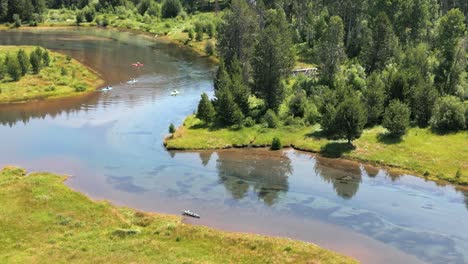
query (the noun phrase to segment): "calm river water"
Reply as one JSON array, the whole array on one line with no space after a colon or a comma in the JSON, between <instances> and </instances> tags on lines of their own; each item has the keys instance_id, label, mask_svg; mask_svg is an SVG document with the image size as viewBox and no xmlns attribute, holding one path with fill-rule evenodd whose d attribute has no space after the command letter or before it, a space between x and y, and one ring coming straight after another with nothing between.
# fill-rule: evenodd
<instances>
[{"instance_id":1,"label":"calm river water","mask_svg":"<svg viewBox=\"0 0 468 264\"><path fill-rule=\"evenodd\" d=\"M98 92L82 97L0 107L0 165L18 165L34 171L41 170L73 175L66 183L73 188L97 199L108 199L117 204L158 212L177 214L184 209L190 209L202 215L201 220L185 219L189 222L234 231L250 232L289 237L312 242L324 247L355 257L366 263L468 263L468 194L457 190L452 186L439 186L416 177L392 175L383 170L351 162L318 158L306 153L289 150L278 152L263 150L229 150L195 153L166 151L161 143L170 123L181 124L185 116L193 112L202 92L212 93L213 64L163 41L154 42L134 34L92 29L53 30L0 32L0 45L39 45L68 54L97 70L114 90L106 93ZM137 61L143 62L146 66L140 70L129 65ZM139 81L134 85L126 85L126 81L134 77ZM169 93L176 88L182 95L173 98Z\"/></svg>"}]
</instances>

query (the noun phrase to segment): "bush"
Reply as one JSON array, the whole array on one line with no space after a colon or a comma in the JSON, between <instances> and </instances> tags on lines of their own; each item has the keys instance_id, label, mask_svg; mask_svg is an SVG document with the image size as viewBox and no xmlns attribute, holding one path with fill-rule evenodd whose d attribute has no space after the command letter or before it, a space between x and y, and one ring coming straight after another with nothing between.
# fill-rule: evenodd
<instances>
[{"instance_id":1,"label":"bush","mask_svg":"<svg viewBox=\"0 0 468 264\"><path fill-rule=\"evenodd\" d=\"M288 116L284 122L286 126L304 126L305 124L303 119L298 117Z\"/></svg>"},{"instance_id":2,"label":"bush","mask_svg":"<svg viewBox=\"0 0 468 264\"><path fill-rule=\"evenodd\" d=\"M197 28L195 29L196 33L196 40L198 41L202 41L203 39L203 32L202 28Z\"/></svg>"},{"instance_id":3,"label":"bush","mask_svg":"<svg viewBox=\"0 0 468 264\"><path fill-rule=\"evenodd\" d=\"M194 38L194 31L191 27L188 31L188 38L191 40L195 39Z\"/></svg>"},{"instance_id":4,"label":"bush","mask_svg":"<svg viewBox=\"0 0 468 264\"><path fill-rule=\"evenodd\" d=\"M38 74L40 72L41 66L41 57L39 57L38 53L34 51L30 53L30 62L32 71L34 74Z\"/></svg>"},{"instance_id":5,"label":"bush","mask_svg":"<svg viewBox=\"0 0 468 264\"><path fill-rule=\"evenodd\" d=\"M46 49L42 54L42 62L44 66L49 66L50 64L50 58L49 53Z\"/></svg>"},{"instance_id":6,"label":"bush","mask_svg":"<svg viewBox=\"0 0 468 264\"><path fill-rule=\"evenodd\" d=\"M93 7L87 6L81 11L83 11L84 17L87 22L92 22L94 20L96 13L95 8Z\"/></svg>"},{"instance_id":7,"label":"bush","mask_svg":"<svg viewBox=\"0 0 468 264\"><path fill-rule=\"evenodd\" d=\"M445 96L438 99L434 107L433 116L430 121L432 128L437 130L441 132L453 132L464 129L466 124L465 115L465 107L459 98L452 96Z\"/></svg>"},{"instance_id":8,"label":"bush","mask_svg":"<svg viewBox=\"0 0 468 264\"><path fill-rule=\"evenodd\" d=\"M79 84L75 86L75 92L82 92L86 91L86 87L84 85L80 84Z\"/></svg>"},{"instance_id":9,"label":"bush","mask_svg":"<svg viewBox=\"0 0 468 264\"><path fill-rule=\"evenodd\" d=\"M269 109L266 113L264 117L265 122L266 122L268 127L271 128L277 128L279 125L279 120L276 114L273 110Z\"/></svg>"},{"instance_id":10,"label":"bush","mask_svg":"<svg viewBox=\"0 0 468 264\"><path fill-rule=\"evenodd\" d=\"M253 127L255 125L255 121L251 118L253 117L248 117L243 121L243 125L246 127Z\"/></svg>"},{"instance_id":11,"label":"bush","mask_svg":"<svg viewBox=\"0 0 468 264\"><path fill-rule=\"evenodd\" d=\"M410 110L408 106L398 100L392 100L384 112L383 125L389 132L391 136L399 137L405 134L408 127L409 127L410 117Z\"/></svg>"},{"instance_id":12,"label":"bush","mask_svg":"<svg viewBox=\"0 0 468 264\"><path fill-rule=\"evenodd\" d=\"M78 11L76 15L76 24L79 25L83 22L84 22L85 18L85 17L82 11Z\"/></svg>"},{"instance_id":13,"label":"bush","mask_svg":"<svg viewBox=\"0 0 468 264\"><path fill-rule=\"evenodd\" d=\"M216 30L216 28L214 24L212 23L208 23L206 27L206 32L208 35L210 39L214 37Z\"/></svg>"},{"instance_id":14,"label":"bush","mask_svg":"<svg viewBox=\"0 0 468 264\"><path fill-rule=\"evenodd\" d=\"M169 133L173 134L173 133L177 132L176 131L175 127L173 123L172 122L169 126L169 130L168 128Z\"/></svg>"},{"instance_id":15,"label":"bush","mask_svg":"<svg viewBox=\"0 0 468 264\"><path fill-rule=\"evenodd\" d=\"M67 68L61 67L61 76L65 76L68 75L68 71L65 69Z\"/></svg>"},{"instance_id":16,"label":"bush","mask_svg":"<svg viewBox=\"0 0 468 264\"><path fill-rule=\"evenodd\" d=\"M306 93L305 92L301 90L293 97L289 104L289 110L290 114L294 117L299 117L301 118L305 116L307 103Z\"/></svg>"},{"instance_id":17,"label":"bush","mask_svg":"<svg viewBox=\"0 0 468 264\"><path fill-rule=\"evenodd\" d=\"M274 137L272 141L271 148L271 150L278 150L282 149L283 146L282 145L281 141L278 137Z\"/></svg>"},{"instance_id":18,"label":"bush","mask_svg":"<svg viewBox=\"0 0 468 264\"><path fill-rule=\"evenodd\" d=\"M181 12L182 8L182 6L179 0L164 0L161 10L162 16L164 18L171 18L175 17Z\"/></svg>"},{"instance_id":19,"label":"bush","mask_svg":"<svg viewBox=\"0 0 468 264\"><path fill-rule=\"evenodd\" d=\"M19 15L17 14L13 14L13 18L12 16L14 23L14 27L21 27L22 23Z\"/></svg>"},{"instance_id":20,"label":"bush","mask_svg":"<svg viewBox=\"0 0 468 264\"><path fill-rule=\"evenodd\" d=\"M214 44L210 41L206 43L205 47L205 51L208 56L210 56L214 55L215 49L215 48Z\"/></svg>"}]
</instances>

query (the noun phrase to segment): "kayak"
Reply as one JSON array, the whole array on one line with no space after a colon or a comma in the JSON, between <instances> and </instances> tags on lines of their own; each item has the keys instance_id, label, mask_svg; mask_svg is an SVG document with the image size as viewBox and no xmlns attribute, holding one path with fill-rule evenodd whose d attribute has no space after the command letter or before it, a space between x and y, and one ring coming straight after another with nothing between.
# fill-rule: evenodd
<instances>
[{"instance_id":1,"label":"kayak","mask_svg":"<svg viewBox=\"0 0 468 264\"><path fill-rule=\"evenodd\" d=\"M181 213L184 215L189 216L195 218L200 218L200 215L199 215L195 213L190 211L190 210L186 210Z\"/></svg>"},{"instance_id":2,"label":"kayak","mask_svg":"<svg viewBox=\"0 0 468 264\"><path fill-rule=\"evenodd\" d=\"M175 90L172 92L171 93L172 96L176 96L179 95L179 91Z\"/></svg>"},{"instance_id":3,"label":"kayak","mask_svg":"<svg viewBox=\"0 0 468 264\"><path fill-rule=\"evenodd\" d=\"M106 92L104 91L109 91L113 89L112 86L108 86L101 89L101 91L102 91Z\"/></svg>"},{"instance_id":4,"label":"kayak","mask_svg":"<svg viewBox=\"0 0 468 264\"><path fill-rule=\"evenodd\" d=\"M136 63L133 63L132 66L138 67L142 67L145 65L139 62Z\"/></svg>"},{"instance_id":5,"label":"kayak","mask_svg":"<svg viewBox=\"0 0 468 264\"><path fill-rule=\"evenodd\" d=\"M127 80L127 84L128 84L132 85L138 82L136 79L132 79L128 81Z\"/></svg>"}]
</instances>

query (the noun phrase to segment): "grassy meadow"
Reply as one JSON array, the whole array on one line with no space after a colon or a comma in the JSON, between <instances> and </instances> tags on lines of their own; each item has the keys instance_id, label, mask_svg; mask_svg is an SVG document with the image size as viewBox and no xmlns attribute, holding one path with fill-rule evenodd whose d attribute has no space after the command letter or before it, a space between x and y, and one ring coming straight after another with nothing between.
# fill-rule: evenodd
<instances>
[{"instance_id":1,"label":"grassy meadow","mask_svg":"<svg viewBox=\"0 0 468 264\"><path fill-rule=\"evenodd\" d=\"M399 140L390 139L385 136L386 129L379 127L365 130L362 137L353 142L355 149L350 148L346 141L330 141L321 136L320 126L282 126L275 129L271 129L258 125L248 128L244 127L238 130L227 128L218 129L206 128L195 116L189 116L171 137L166 139L165 144L168 149L189 150L215 149L252 146L257 147L266 147L270 145L274 137L280 138L283 146L290 146L301 150L320 153L325 156L334 157L343 157L401 169L419 174L433 180L443 180L468 186L468 131L445 135L438 135L428 129L412 128Z\"/></svg>"},{"instance_id":2,"label":"grassy meadow","mask_svg":"<svg viewBox=\"0 0 468 264\"><path fill-rule=\"evenodd\" d=\"M320 248L312 244L284 239L255 235L223 232L204 227L184 224L180 217L146 213L120 207L116 207L106 202L94 202L83 195L70 189L63 183L65 177L44 173L34 173L26 175L23 169L8 167L0 171L0 248L0 263L105 263L164 263L356 263L354 260Z\"/></svg>"},{"instance_id":3,"label":"grassy meadow","mask_svg":"<svg viewBox=\"0 0 468 264\"><path fill-rule=\"evenodd\" d=\"M77 61L59 53L49 51L50 57L50 66L44 66L38 74L33 75L30 71L18 81L13 81L10 77L6 76L0 82L0 103L22 102L26 101L71 96L95 90L99 86L103 84L103 82L98 75ZM4 61L5 55L10 54L15 55L19 49L24 49L28 55L36 47L28 46L0 46L0 61Z\"/></svg>"}]
</instances>

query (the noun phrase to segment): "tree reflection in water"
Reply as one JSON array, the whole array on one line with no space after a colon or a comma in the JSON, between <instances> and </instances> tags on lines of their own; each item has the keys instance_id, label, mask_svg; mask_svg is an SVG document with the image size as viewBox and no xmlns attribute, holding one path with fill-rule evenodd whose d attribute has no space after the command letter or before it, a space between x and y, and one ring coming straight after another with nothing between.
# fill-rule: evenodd
<instances>
[{"instance_id":1,"label":"tree reflection in water","mask_svg":"<svg viewBox=\"0 0 468 264\"><path fill-rule=\"evenodd\" d=\"M359 186L362 180L361 169L359 165L355 163L339 160L334 159L334 160L323 158L316 158L315 169L316 174L318 175L325 181L332 184L335 191L339 196L345 199L350 199L358 192Z\"/></svg>"},{"instance_id":2,"label":"tree reflection in water","mask_svg":"<svg viewBox=\"0 0 468 264\"><path fill-rule=\"evenodd\" d=\"M206 167L208 164L210 160L213 153L212 151L201 151L200 153L199 151L199 156L201 160L203 166Z\"/></svg>"},{"instance_id":3,"label":"tree reflection in water","mask_svg":"<svg viewBox=\"0 0 468 264\"><path fill-rule=\"evenodd\" d=\"M258 151L252 151L222 151L218 152L217 169L220 180L228 191L229 191L234 199L241 199L245 197L251 187L255 194L269 206L271 206L278 202L280 194L288 191L288 178L292 172L291 160L280 152Z\"/></svg>"}]
</instances>

